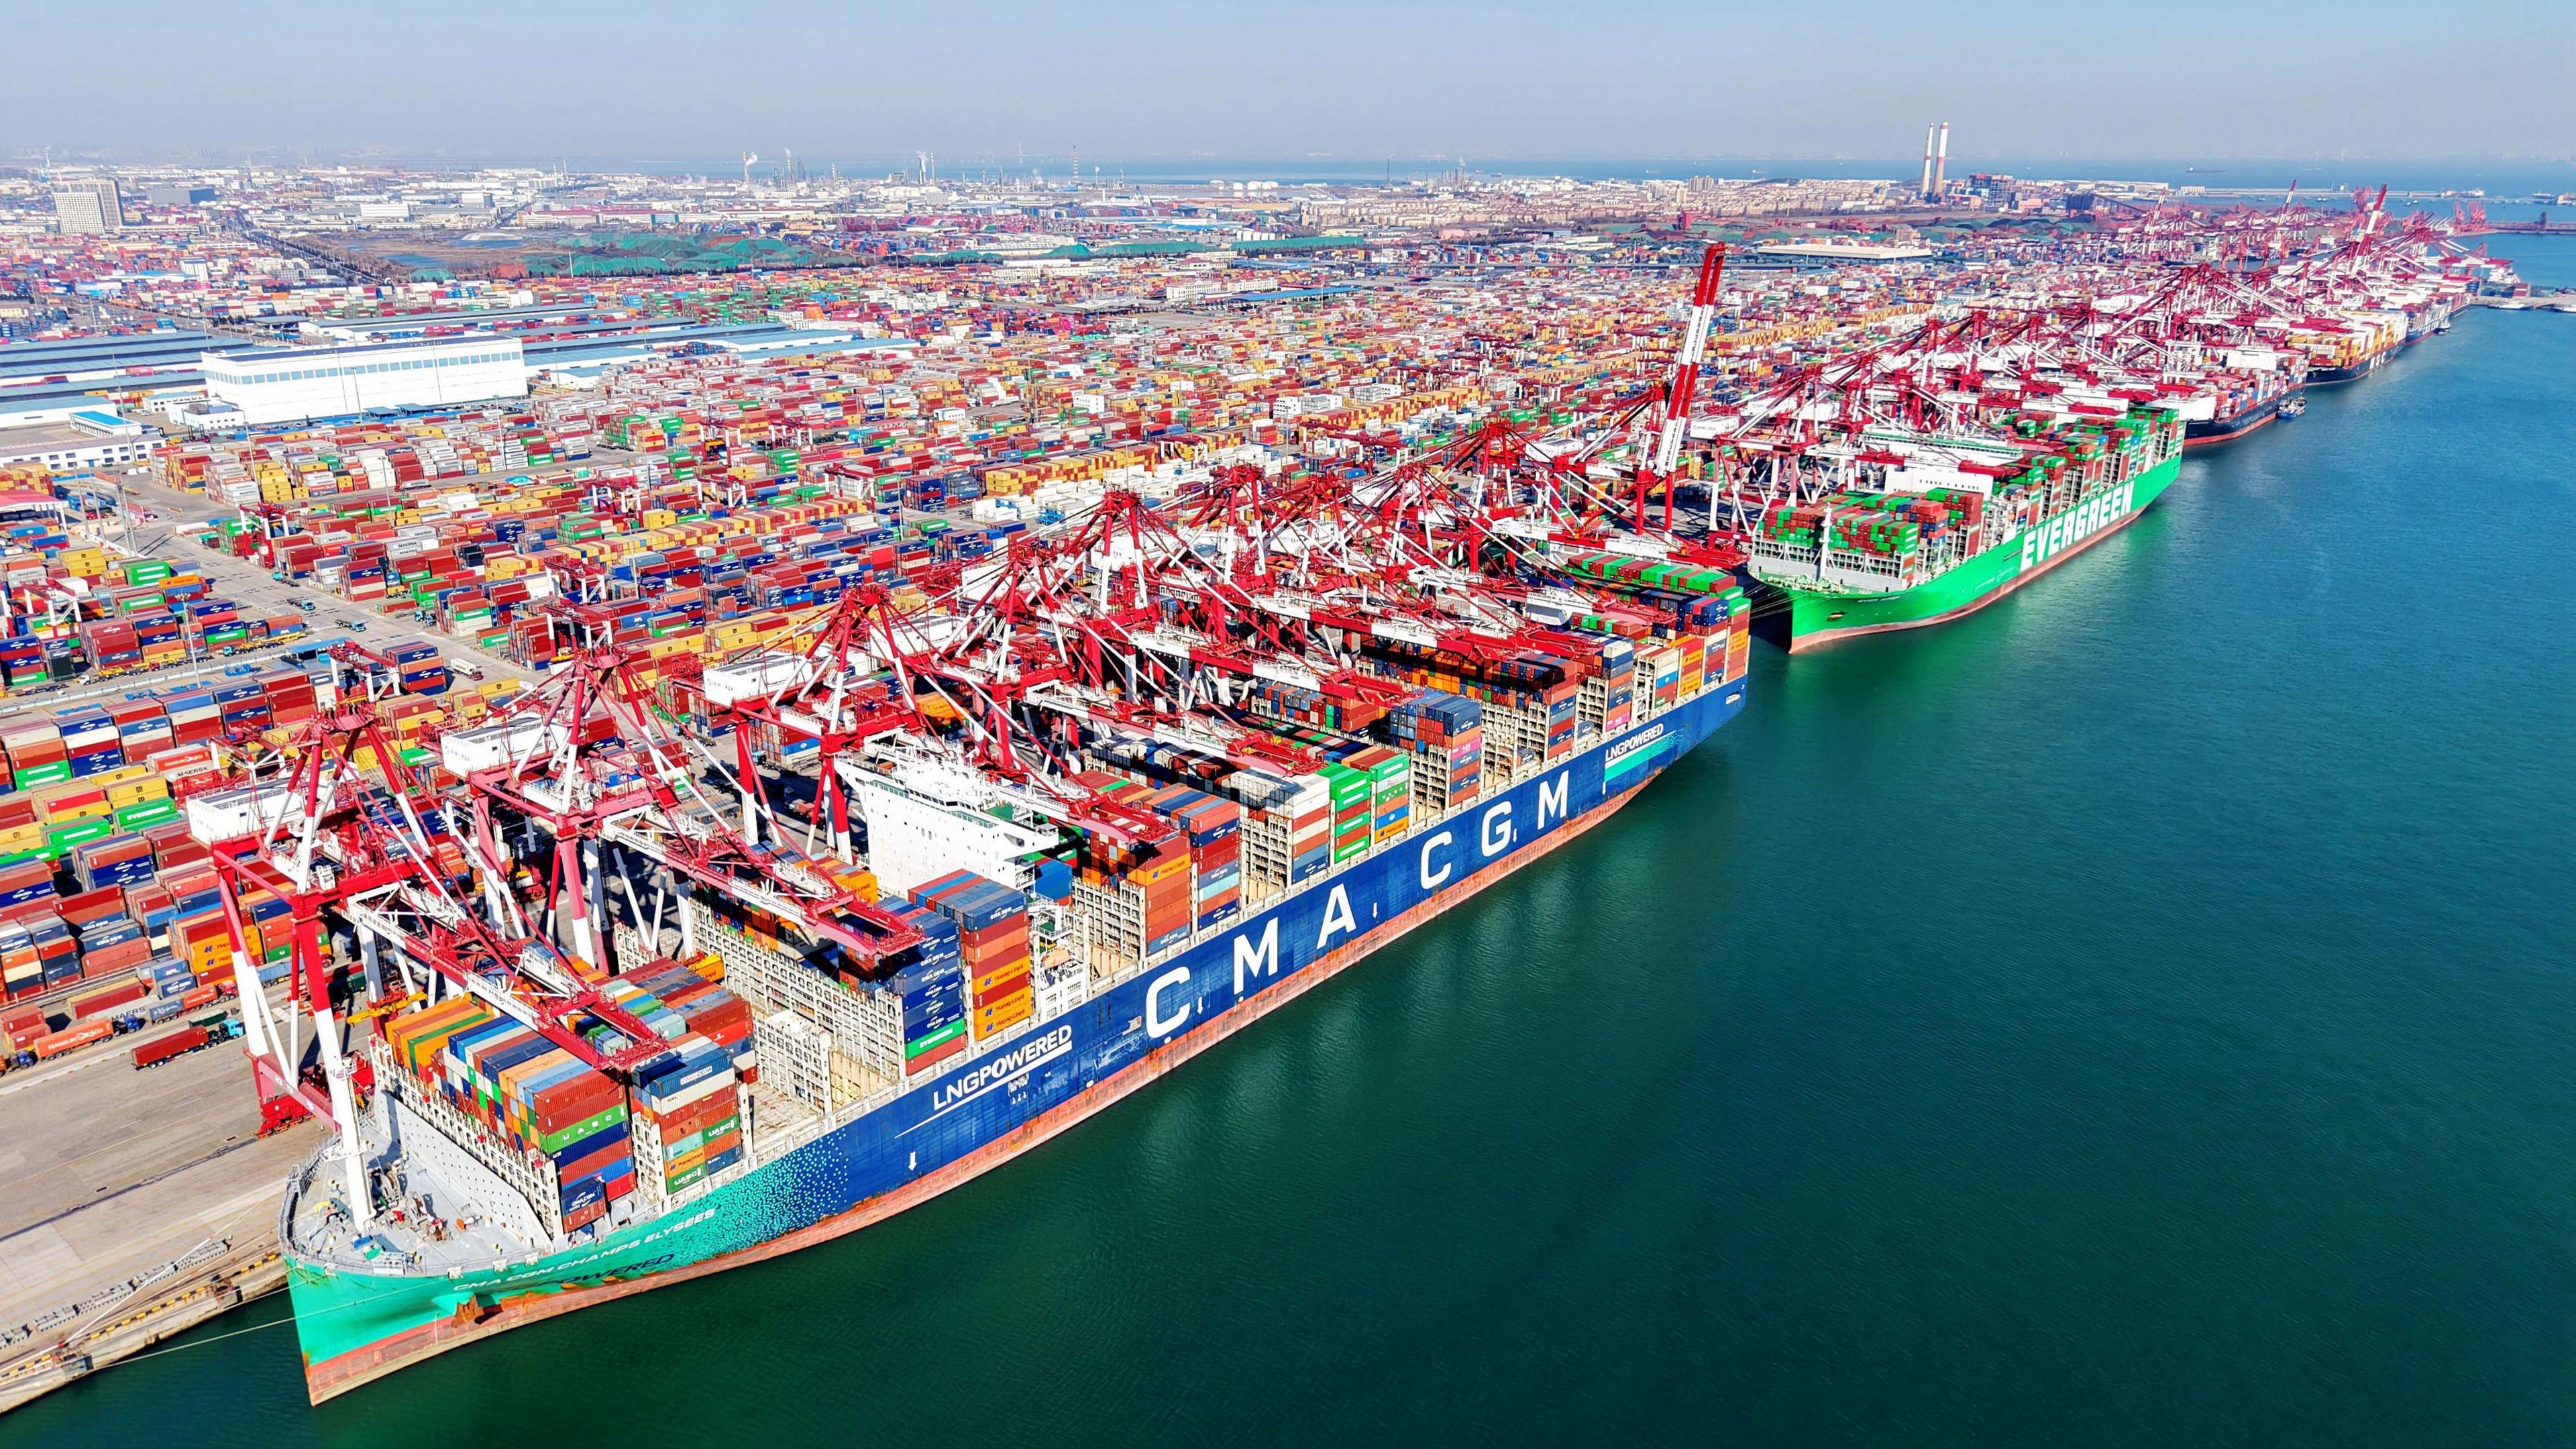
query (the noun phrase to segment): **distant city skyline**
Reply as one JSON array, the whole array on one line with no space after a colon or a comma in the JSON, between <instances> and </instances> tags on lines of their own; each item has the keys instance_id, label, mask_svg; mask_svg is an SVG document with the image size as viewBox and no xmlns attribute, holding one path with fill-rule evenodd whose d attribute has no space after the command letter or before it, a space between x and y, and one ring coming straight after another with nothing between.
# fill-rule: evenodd
<instances>
[{"instance_id":1,"label":"distant city skyline","mask_svg":"<svg viewBox=\"0 0 2576 1449\"><path fill-rule=\"evenodd\" d=\"M2009 0L1973 8L1879 3L1761 9L1652 0L1380 6L1288 0L1245 9L1154 0L1076 12L1020 1L886 10L758 0L725 8L647 0L508 6L477 0L368 18L361 7L278 0L251 23L212 6L137 0L119 11L119 31L151 40L82 62L105 42L96 17L57 5L11 20L25 64L0 96L0 151L384 151L430 155L712 158L791 145L815 157L959 156L1244 157L1885 157L1906 155L1930 120L1954 124L1954 157L2318 157L2565 159L2576 149L2575 8L2461 0L2438 11L2388 3L2233 5L2191 0L2120 13Z\"/></svg>"}]
</instances>

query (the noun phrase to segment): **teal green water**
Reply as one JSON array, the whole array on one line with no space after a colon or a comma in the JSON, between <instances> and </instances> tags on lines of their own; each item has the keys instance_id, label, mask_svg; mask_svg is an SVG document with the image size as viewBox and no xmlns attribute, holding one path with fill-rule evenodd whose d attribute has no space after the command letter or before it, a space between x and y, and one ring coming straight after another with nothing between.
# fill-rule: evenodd
<instances>
[{"instance_id":1,"label":"teal green water","mask_svg":"<svg viewBox=\"0 0 2576 1449\"><path fill-rule=\"evenodd\" d=\"M909 1215L836 1244L521 1331L310 1410L272 1303L0 1421L5 1444L802 1444L1613 1441L1895 1445L2544 1445L2576 1441L2576 670L2576 318L2480 314L2292 422L2190 462L2153 514L1974 619L1786 659L1762 650L1747 712L1612 823L1071 1135Z\"/></svg>"}]
</instances>

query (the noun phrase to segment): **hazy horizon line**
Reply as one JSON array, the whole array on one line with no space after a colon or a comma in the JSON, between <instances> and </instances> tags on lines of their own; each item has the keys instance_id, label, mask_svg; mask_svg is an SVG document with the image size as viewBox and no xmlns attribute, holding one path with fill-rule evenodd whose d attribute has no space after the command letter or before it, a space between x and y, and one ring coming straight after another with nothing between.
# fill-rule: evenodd
<instances>
[{"instance_id":1,"label":"hazy horizon line","mask_svg":"<svg viewBox=\"0 0 2576 1449\"><path fill-rule=\"evenodd\" d=\"M1912 165L1919 159L1902 153L1857 151L1796 153L1752 151L1537 150L1395 151L1319 150L1294 152L1218 150L1102 151L1084 156L1085 168L1135 162L1237 164L1480 162L1656 163L1702 161ZM548 165L565 157L639 164L677 162L739 163L739 153L628 153L620 156L574 148L404 146L384 143L258 142L156 146L21 143L0 153L0 158L15 163L58 151L62 156L151 161L251 153L303 153L340 159L498 159ZM2072 160L2140 163L2263 162L2334 164L2372 162L2576 165L2576 152L2546 154L2424 151L2266 152L2089 151L2069 149L1952 154L1953 167L1963 160ZM914 161L917 157L1023 161L1030 164L1071 161L1071 151L906 147L807 153L815 161ZM782 154L760 153L758 165L776 164Z\"/></svg>"}]
</instances>

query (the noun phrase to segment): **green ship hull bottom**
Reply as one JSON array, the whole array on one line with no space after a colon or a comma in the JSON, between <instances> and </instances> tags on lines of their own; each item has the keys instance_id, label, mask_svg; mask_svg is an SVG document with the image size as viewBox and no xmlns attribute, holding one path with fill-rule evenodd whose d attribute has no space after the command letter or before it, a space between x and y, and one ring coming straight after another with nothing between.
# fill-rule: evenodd
<instances>
[{"instance_id":1,"label":"green ship hull bottom","mask_svg":"<svg viewBox=\"0 0 2576 1449\"><path fill-rule=\"evenodd\" d=\"M1000 1050L927 1080L680 1207L617 1229L603 1240L448 1275L394 1264L337 1266L290 1250L288 1280L311 1400L317 1403L453 1347L592 1304L775 1256L863 1227L974 1177L1152 1082L1189 1057L1591 829L1742 708L1741 673L1482 799L1472 813L1403 847L1377 851L1158 963L1155 972L1136 972Z\"/></svg>"},{"instance_id":2,"label":"green ship hull bottom","mask_svg":"<svg viewBox=\"0 0 2576 1449\"><path fill-rule=\"evenodd\" d=\"M2180 471L2179 452L2123 486L2127 499L2092 519L2085 513L2098 499L2115 498L2120 490L2107 490L1920 585L1887 593L1865 594L1806 588L1767 577L1759 581L1784 596L1790 603L1789 648L1794 651L1860 635L1924 626L1963 616L1994 601L2119 530L2151 506Z\"/></svg>"}]
</instances>

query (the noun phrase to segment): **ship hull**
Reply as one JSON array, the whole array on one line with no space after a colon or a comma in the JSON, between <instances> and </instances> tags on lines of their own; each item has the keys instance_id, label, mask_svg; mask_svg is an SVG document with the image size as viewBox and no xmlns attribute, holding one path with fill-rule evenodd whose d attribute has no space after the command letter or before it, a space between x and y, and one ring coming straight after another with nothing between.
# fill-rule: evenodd
<instances>
[{"instance_id":1,"label":"ship hull","mask_svg":"<svg viewBox=\"0 0 2576 1449\"><path fill-rule=\"evenodd\" d=\"M1607 818L1652 778L1741 710L1745 682L1739 677L1551 768L1421 834L1396 843L971 1061L661 1217L537 1260L449 1278L360 1272L290 1256L289 1282L311 1397L316 1404L434 1355L543 1318L800 1249L868 1226L982 1174L1108 1107L1265 1014Z\"/></svg>"},{"instance_id":2,"label":"ship hull","mask_svg":"<svg viewBox=\"0 0 2576 1449\"><path fill-rule=\"evenodd\" d=\"M1868 594L1804 588L1774 579L1763 581L1766 592L1786 597L1788 605L1788 647L1794 652L1857 636L1932 625L1968 615L2022 586L2122 528L2152 505L2179 472L2178 453L2102 497L2117 502L2089 516L2084 501L1922 584L1885 593Z\"/></svg>"},{"instance_id":3,"label":"ship hull","mask_svg":"<svg viewBox=\"0 0 2576 1449\"><path fill-rule=\"evenodd\" d=\"M2392 353L2380 352L2347 366L2311 369L2305 376L2306 385L2311 387L2344 383L2356 380L2376 370L2386 362Z\"/></svg>"},{"instance_id":4,"label":"ship hull","mask_svg":"<svg viewBox=\"0 0 2576 1449\"><path fill-rule=\"evenodd\" d=\"M2247 408L2233 417L2186 424L2183 448L2190 449L2212 446L2241 438L2277 420L2285 393L2269 397Z\"/></svg>"}]
</instances>

